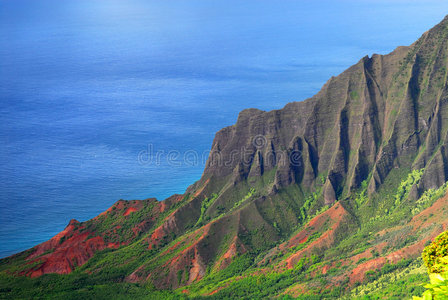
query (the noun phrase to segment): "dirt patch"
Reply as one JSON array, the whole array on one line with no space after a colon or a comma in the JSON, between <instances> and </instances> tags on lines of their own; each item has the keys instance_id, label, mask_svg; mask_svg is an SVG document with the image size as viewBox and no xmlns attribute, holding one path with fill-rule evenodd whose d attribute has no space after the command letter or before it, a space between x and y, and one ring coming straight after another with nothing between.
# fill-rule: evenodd
<instances>
[{"instance_id":1,"label":"dirt patch","mask_svg":"<svg viewBox=\"0 0 448 300\"><path fill-rule=\"evenodd\" d=\"M306 248L302 249L295 253L293 255L286 259L286 267L289 269L293 268L301 258L307 255L311 254L312 250L317 248L321 249L323 248L327 248L334 244L335 240L335 235L336 231L348 215L348 212L344 209L340 203L336 203L336 204L325 212L311 220L309 224L305 228L312 228L317 232L320 226L324 226L326 221L330 219L333 223L330 228L317 239L310 243ZM303 231L294 237L299 241L305 237L300 236ZM303 230L306 231L307 229Z\"/></svg>"},{"instance_id":2,"label":"dirt patch","mask_svg":"<svg viewBox=\"0 0 448 300\"><path fill-rule=\"evenodd\" d=\"M127 209L123 215L123 216L127 216L134 212L138 211L138 209L134 207L131 207Z\"/></svg>"}]
</instances>

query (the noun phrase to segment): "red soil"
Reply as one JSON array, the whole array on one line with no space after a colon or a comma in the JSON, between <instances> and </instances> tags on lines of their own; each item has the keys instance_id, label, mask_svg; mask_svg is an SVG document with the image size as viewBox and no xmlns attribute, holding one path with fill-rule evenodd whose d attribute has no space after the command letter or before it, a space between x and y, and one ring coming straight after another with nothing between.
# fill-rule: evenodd
<instances>
[{"instance_id":1,"label":"red soil","mask_svg":"<svg viewBox=\"0 0 448 300\"><path fill-rule=\"evenodd\" d=\"M196 258L197 254L197 248L201 241L207 236L212 223L210 223L201 228L196 230L191 236L191 240L195 241L191 245L185 249L179 254L172 259L167 262L164 266L167 266L169 263L171 267L172 267L178 263L180 261L182 261L186 259L188 260L188 258L193 251ZM191 272L190 274L190 279L191 277ZM202 234L199 236L197 235Z\"/></svg>"},{"instance_id":2,"label":"red soil","mask_svg":"<svg viewBox=\"0 0 448 300\"><path fill-rule=\"evenodd\" d=\"M388 244L387 242L383 242L367 249L363 252L354 256L351 257L351 260L355 263L356 263L361 259L365 258L369 258L373 257L373 256L372 252L375 251L379 253L383 252L382 251Z\"/></svg>"},{"instance_id":3,"label":"red soil","mask_svg":"<svg viewBox=\"0 0 448 300\"><path fill-rule=\"evenodd\" d=\"M146 265L143 265L138 268L132 273L128 276L126 277L126 281L130 282L135 283L142 281L143 281L143 279L140 275L145 266Z\"/></svg>"},{"instance_id":4,"label":"red soil","mask_svg":"<svg viewBox=\"0 0 448 300\"><path fill-rule=\"evenodd\" d=\"M306 237L312 232L324 225L327 220L331 220L333 223L331 227L317 239L312 242L304 249L300 250L289 257L286 261L286 267L289 269L293 268L302 257L311 253L313 249L318 248L327 248L334 244L335 240L335 233L340 225L348 215L348 213L343 207L340 203L337 203L325 212L311 220L303 231L302 231L288 242L289 245L296 244L295 241L302 241Z\"/></svg>"},{"instance_id":5,"label":"red soil","mask_svg":"<svg viewBox=\"0 0 448 300\"><path fill-rule=\"evenodd\" d=\"M110 243L106 245L102 237L100 236L89 238L92 233L87 231L80 232L81 227L75 229L80 223L75 220L71 220L68 226L61 232L48 241L34 247L35 251L27 258L30 268L20 274L27 275L31 277L35 277L50 273L68 274L76 267L84 264L98 251L107 248L117 248L121 245L118 243ZM35 265L33 268L31 265Z\"/></svg>"},{"instance_id":6,"label":"red soil","mask_svg":"<svg viewBox=\"0 0 448 300\"><path fill-rule=\"evenodd\" d=\"M134 207L131 207L127 209L123 215L123 216L127 216L132 213L138 211L138 209Z\"/></svg>"},{"instance_id":7,"label":"red soil","mask_svg":"<svg viewBox=\"0 0 448 300\"><path fill-rule=\"evenodd\" d=\"M330 269L331 268L330 265L325 265L322 269L322 274L324 274L325 275Z\"/></svg>"},{"instance_id":8,"label":"red soil","mask_svg":"<svg viewBox=\"0 0 448 300\"><path fill-rule=\"evenodd\" d=\"M228 249L224 254L219 260L216 265L217 265L219 270L225 269L232 262L233 258L237 256L238 255L243 254L247 252L247 250L243 243L239 240L238 236L235 236L231 244Z\"/></svg>"},{"instance_id":9,"label":"red soil","mask_svg":"<svg viewBox=\"0 0 448 300\"><path fill-rule=\"evenodd\" d=\"M206 274L206 264L204 260L202 251L205 250L203 242L206 237L208 236L210 228L213 223L209 223L202 228L198 229L188 237L188 241L192 241L192 244L162 265L156 272L164 272L169 269L169 272L163 280L156 281L156 286L161 286L159 287L167 286L178 287L178 282L177 275L179 271L189 268L189 276L186 280L187 284L200 280ZM172 247L173 248L177 247L177 244ZM168 253L168 250L163 253Z\"/></svg>"},{"instance_id":10,"label":"red soil","mask_svg":"<svg viewBox=\"0 0 448 300\"><path fill-rule=\"evenodd\" d=\"M208 294L208 296L214 295L215 294L221 290L225 288L226 287L220 287L216 289Z\"/></svg>"},{"instance_id":11,"label":"red soil","mask_svg":"<svg viewBox=\"0 0 448 300\"><path fill-rule=\"evenodd\" d=\"M431 225L435 223L441 224L443 226L448 226L448 220L447 216L448 214L448 210L445 211L443 210L448 208L448 193L438 200L430 207L424 210L417 215L412 218L411 223L413 225L414 231Z\"/></svg>"},{"instance_id":12,"label":"red soil","mask_svg":"<svg viewBox=\"0 0 448 300\"><path fill-rule=\"evenodd\" d=\"M165 201L161 201L163 202L160 202L159 210L162 214L167 208L167 205Z\"/></svg>"},{"instance_id":13,"label":"red soil","mask_svg":"<svg viewBox=\"0 0 448 300\"><path fill-rule=\"evenodd\" d=\"M160 254L160 256L163 256L168 254L178 248L181 244L181 242L178 242Z\"/></svg>"},{"instance_id":14,"label":"red soil","mask_svg":"<svg viewBox=\"0 0 448 300\"><path fill-rule=\"evenodd\" d=\"M83 265L85 263L93 256L95 252L107 248L116 248L120 245L117 243L111 243L105 245L103 238L99 236L88 239L89 232L78 233L76 232L59 245L59 240L57 246L52 245L57 240L53 239L37 246L36 247L36 252L29 256L28 259L30 264L39 263L37 267L34 267L23 273L31 277L36 277L44 274L51 273L66 274L71 272L77 266ZM53 250L53 252L37 257L35 253L42 253L49 250Z\"/></svg>"},{"instance_id":15,"label":"red soil","mask_svg":"<svg viewBox=\"0 0 448 300\"><path fill-rule=\"evenodd\" d=\"M114 242L116 243L109 243L107 244L107 248L112 248L116 249L120 247L120 243L118 242Z\"/></svg>"},{"instance_id":16,"label":"red soil","mask_svg":"<svg viewBox=\"0 0 448 300\"><path fill-rule=\"evenodd\" d=\"M396 263L403 259L414 258L420 256L426 242L434 238L448 227L448 219L447 217L448 211L442 214L443 208L448 207L448 194L438 200L430 207L424 210L417 215L413 217L409 224L413 228L412 233L415 234L420 230L427 227L434 226L434 224L439 224L442 226L436 226L431 233L426 235L417 242L406 247L393 252L384 257L379 257L363 263L354 268L350 274L350 285L364 280L366 271L377 270L384 266L387 263ZM388 243L381 243L367 250L363 253L353 257L352 260L356 262L363 257L370 257L369 252L373 249L381 249ZM403 226L396 226L398 227L388 229L389 232L403 228ZM386 230L380 233L385 234Z\"/></svg>"},{"instance_id":17,"label":"red soil","mask_svg":"<svg viewBox=\"0 0 448 300\"><path fill-rule=\"evenodd\" d=\"M148 249L152 249L153 245L158 245L161 240L168 234L174 230L177 226L177 221L176 214L179 210L176 210L170 214L164 221L162 225L155 229L150 238L147 239L148 245L149 243Z\"/></svg>"},{"instance_id":18,"label":"red soil","mask_svg":"<svg viewBox=\"0 0 448 300\"><path fill-rule=\"evenodd\" d=\"M56 273L63 274L70 273L76 267L84 264L98 251L108 248L116 248L128 243L106 243L102 236L95 236L95 232L85 230L85 227L79 222L75 220L71 220L67 227L51 239L41 244L34 247L32 254L27 257L27 264L29 268L20 274L34 277L49 273ZM112 211L127 216L141 209L149 203L157 204L155 213L158 214L162 206L167 208L170 204L161 204L155 199L129 201L119 200L107 210L96 217L92 220L100 222L104 218L109 218ZM155 217L151 217L132 228L133 231L136 236L143 232L147 231L152 225ZM117 233L121 226L118 224L110 228L110 233ZM182 194L178 198L182 199Z\"/></svg>"},{"instance_id":19,"label":"red soil","mask_svg":"<svg viewBox=\"0 0 448 300\"><path fill-rule=\"evenodd\" d=\"M191 262L192 263L192 267L190 270L190 274L188 282L189 283L199 280L205 275L206 267L202 260L201 256L199 254L197 247L195 247L194 250L194 257Z\"/></svg>"},{"instance_id":20,"label":"red soil","mask_svg":"<svg viewBox=\"0 0 448 300\"><path fill-rule=\"evenodd\" d=\"M338 203L327 211L315 217L306 225L304 229L297 234L284 244L280 245L280 249L292 248L298 245L306 242L311 235L319 230L327 221L331 220L331 217L328 212L335 207L341 205Z\"/></svg>"},{"instance_id":21,"label":"red soil","mask_svg":"<svg viewBox=\"0 0 448 300\"><path fill-rule=\"evenodd\" d=\"M153 246L158 244L159 242L166 234L164 230L164 224L155 229L148 241L148 248L149 250L153 248Z\"/></svg>"},{"instance_id":22,"label":"red soil","mask_svg":"<svg viewBox=\"0 0 448 300\"><path fill-rule=\"evenodd\" d=\"M75 227L75 226L79 226L80 222L74 219L72 219L69 223L67 227L62 231L56 235L51 239L50 240L40 244L35 247L35 251L26 259L32 259L41 255L45 252L49 251L55 248L59 245L61 238L68 236L72 233Z\"/></svg>"}]
</instances>

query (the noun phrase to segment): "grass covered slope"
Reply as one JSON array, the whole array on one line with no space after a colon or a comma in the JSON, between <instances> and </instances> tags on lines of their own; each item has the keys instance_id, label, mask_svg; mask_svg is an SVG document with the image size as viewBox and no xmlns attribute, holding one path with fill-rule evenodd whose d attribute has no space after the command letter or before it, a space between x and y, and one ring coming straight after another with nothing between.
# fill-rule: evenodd
<instances>
[{"instance_id":1,"label":"grass covered slope","mask_svg":"<svg viewBox=\"0 0 448 300\"><path fill-rule=\"evenodd\" d=\"M424 289L421 284L427 281L426 271L420 258L424 246L442 231L448 229L448 197L445 184L439 189L428 192L417 201L419 209L411 211L408 207L399 206L390 208L391 213L380 218L374 218L364 225L357 225L358 217L350 211L349 203L355 204L361 201L357 198L347 202L341 201L312 217L285 240L274 247L261 250L245 248L243 237L229 238L212 266L205 269L204 273L199 277L195 270L200 262L195 262L195 253L203 248L209 250L209 246L200 246L202 241L211 233L213 222L195 229L165 245L160 244L158 251L147 250L147 235L143 235L139 240L124 246L98 251L87 263L68 274L59 275L49 274L34 278L13 275L21 272L29 252L2 261L0 268L0 294L6 298L65 297L106 297L113 294L123 298L206 297L219 299L237 297L268 297L280 295L311 298L328 297L363 297L367 294L401 298L406 296L423 294ZM165 291L157 290L150 277L155 275L159 278L168 278L174 268L189 252L193 263L174 273L179 287ZM392 198L398 199L412 172L400 184ZM136 269L141 271L140 277L134 274ZM365 198L364 206L369 204Z\"/></svg>"},{"instance_id":2,"label":"grass covered slope","mask_svg":"<svg viewBox=\"0 0 448 300\"><path fill-rule=\"evenodd\" d=\"M183 297L236 298L289 297L310 298L361 297L406 297L423 293L422 283L427 279L420 255L425 246L448 227L448 83L448 17L410 46L398 48L389 55L366 57L340 75L329 80L317 95L303 102L291 103L280 110L268 112L252 109L241 112L235 125L223 129L216 134L211 154L201 179L187 189L185 195L175 195L165 200L119 201L104 213L86 222L71 221L65 230L50 240L22 253L0 260L0 297L9 298L104 298L113 296L125 298Z\"/></svg>"}]
</instances>

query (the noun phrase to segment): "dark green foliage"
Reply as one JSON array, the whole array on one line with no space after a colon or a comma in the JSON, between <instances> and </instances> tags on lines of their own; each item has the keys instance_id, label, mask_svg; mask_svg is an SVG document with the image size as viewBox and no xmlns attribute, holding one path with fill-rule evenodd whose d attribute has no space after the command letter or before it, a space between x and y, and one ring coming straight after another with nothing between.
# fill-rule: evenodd
<instances>
[{"instance_id":1,"label":"dark green foliage","mask_svg":"<svg viewBox=\"0 0 448 300\"><path fill-rule=\"evenodd\" d=\"M33 279L25 277L13 277L0 273L0 299L71 299L75 300L80 299L182 299L187 297L168 291L160 291L156 290L149 285L142 285L127 283L112 282L104 283L98 281L96 277L92 277L87 274L55 275L45 275L39 278Z\"/></svg>"}]
</instances>

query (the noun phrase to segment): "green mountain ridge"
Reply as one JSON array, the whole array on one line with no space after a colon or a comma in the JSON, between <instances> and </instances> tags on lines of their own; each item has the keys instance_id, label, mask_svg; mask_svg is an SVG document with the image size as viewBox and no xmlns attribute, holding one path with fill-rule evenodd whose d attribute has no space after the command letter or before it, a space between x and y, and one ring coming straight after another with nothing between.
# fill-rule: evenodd
<instances>
[{"instance_id":1,"label":"green mountain ridge","mask_svg":"<svg viewBox=\"0 0 448 300\"><path fill-rule=\"evenodd\" d=\"M409 47L399 47L390 54L367 56L336 77L332 77L315 96L304 101L287 104L283 109L266 112L255 109L242 110L235 125L224 128L216 134L202 178L188 188L184 195L175 195L161 202L154 199L126 201L120 200L105 212L91 220L81 223L73 219L65 230L50 240L22 253L0 260L0 298L164 298L247 298L294 297L313 299L371 297L401 298L421 294L427 275L420 256L425 245L448 228L448 88L448 16Z\"/></svg>"}]
</instances>

